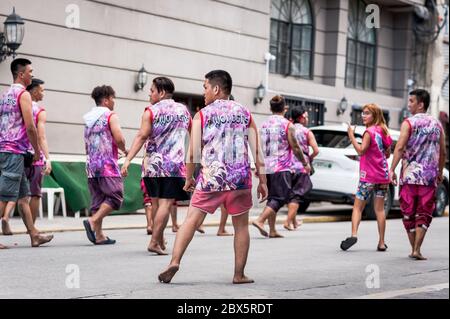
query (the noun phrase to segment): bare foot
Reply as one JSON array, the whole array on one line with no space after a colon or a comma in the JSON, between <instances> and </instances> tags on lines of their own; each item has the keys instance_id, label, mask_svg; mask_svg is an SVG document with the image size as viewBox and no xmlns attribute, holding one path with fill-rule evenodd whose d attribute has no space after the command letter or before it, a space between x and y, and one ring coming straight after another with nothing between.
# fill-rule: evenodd
<instances>
[{"instance_id":1,"label":"bare foot","mask_svg":"<svg viewBox=\"0 0 450 319\"><path fill-rule=\"evenodd\" d=\"M427 260L427 258L426 258L419 252L415 252L411 255L410 256L410 257L415 259L418 260Z\"/></svg>"},{"instance_id":2,"label":"bare foot","mask_svg":"<svg viewBox=\"0 0 450 319\"><path fill-rule=\"evenodd\" d=\"M297 219L294 224L294 229L296 229L303 225L303 221L301 220L298 221Z\"/></svg>"},{"instance_id":3,"label":"bare foot","mask_svg":"<svg viewBox=\"0 0 450 319\"><path fill-rule=\"evenodd\" d=\"M172 228L172 232L174 233L178 232L179 228L180 227L176 224L177 225L173 225Z\"/></svg>"},{"instance_id":4,"label":"bare foot","mask_svg":"<svg viewBox=\"0 0 450 319\"><path fill-rule=\"evenodd\" d=\"M51 241L54 237L53 235L45 235L47 236L41 235L40 234L36 236L32 236L31 243L32 247L38 247L42 245Z\"/></svg>"},{"instance_id":5,"label":"bare foot","mask_svg":"<svg viewBox=\"0 0 450 319\"><path fill-rule=\"evenodd\" d=\"M9 236L13 235L12 231L11 230L8 222L2 219L1 224L2 230L2 234L5 236Z\"/></svg>"},{"instance_id":6,"label":"bare foot","mask_svg":"<svg viewBox=\"0 0 450 319\"><path fill-rule=\"evenodd\" d=\"M204 228L202 226L198 228L197 229L196 231L202 234L206 233L205 232Z\"/></svg>"},{"instance_id":7,"label":"bare foot","mask_svg":"<svg viewBox=\"0 0 450 319\"><path fill-rule=\"evenodd\" d=\"M5 249L10 249L8 247L1 244L0 245L0 250Z\"/></svg>"},{"instance_id":8,"label":"bare foot","mask_svg":"<svg viewBox=\"0 0 450 319\"><path fill-rule=\"evenodd\" d=\"M164 256L169 254L165 252L164 251L160 245L156 244L156 245L151 244L147 249L149 252L156 253L157 255Z\"/></svg>"},{"instance_id":9,"label":"bare foot","mask_svg":"<svg viewBox=\"0 0 450 319\"><path fill-rule=\"evenodd\" d=\"M283 238L285 237L277 232L273 233L272 232L269 236L269 238Z\"/></svg>"},{"instance_id":10,"label":"bare foot","mask_svg":"<svg viewBox=\"0 0 450 319\"><path fill-rule=\"evenodd\" d=\"M233 279L233 284L247 284L254 283L254 280L249 278L245 275L241 277L236 277L236 275Z\"/></svg>"},{"instance_id":11,"label":"bare foot","mask_svg":"<svg viewBox=\"0 0 450 319\"><path fill-rule=\"evenodd\" d=\"M255 222L252 222L252 225L258 229L262 236L266 237L270 236L269 235L265 229L264 230L264 225L260 223L257 222L257 221L253 221Z\"/></svg>"},{"instance_id":12,"label":"bare foot","mask_svg":"<svg viewBox=\"0 0 450 319\"><path fill-rule=\"evenodd\" d=\"M284 228L289 231L293 231L295 229L293 227L288 224L284 224Z\"/></svg>"},{"instance_id":13,"label":"bare foot","mask_svg":"<svg viewBox=\"0 0 450 319\"><path fill-rule=\"evenodd\" d=\"M166 284L170 283L172 279L176 273L179 269L179 265L171 265L163 272L158 276L159 281L162 283L166 283Z\"/></svg>"},{"instance_id":14,"label":"bare foot","mask_svg":"<svg viewBox=\"0 0 450 319\"><path fill-rule=\"evenodd\" d=\"M228 231L218 231L217 236L232 236L235 234L231 233L227 232Z\"/></svg>"},{"instance_id":15,"label":"bare foot","mask_svg":"<svg viewBox=\"0 0 450 319\"><path fill-rule=\"evenodd\" d=\"M163 242L161 243L160 244L161 249L165 251L166 250L167 240L163 239Z\"/></svg>"}]
</instances>

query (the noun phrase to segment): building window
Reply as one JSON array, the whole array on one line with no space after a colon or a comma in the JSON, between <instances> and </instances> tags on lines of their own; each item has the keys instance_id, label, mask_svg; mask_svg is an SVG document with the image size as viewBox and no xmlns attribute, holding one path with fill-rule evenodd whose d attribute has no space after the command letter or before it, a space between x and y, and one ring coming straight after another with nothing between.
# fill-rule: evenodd
<instances>
[{"instance_id":1,"label":"building window","mask_svg":"<svg viewBox=\"0 0 450 319\"><path fill-rule=\"evenodd\" d=\"M304 106L307 111L309 116L309 120L308 127L323 125L324 123L324 113L326 112L325 103L322 101L309 100L295 97L284 96L287 105L289 106L289 110L296 106Z\"/></svg>"},{"instance_id":2,"label":"building window","mask_svg":"<svg viewBox=\"0 0 450 319\"><path fill-rule=\"evenodd\" d=\"M272 0L271 19L270 52L276 56L276 60L270 63L270 72L273 73L308 78L312 78L313 40L313 20L311 8L308 0Z\"/></svg>"},{"instance_id":3,"label":"building window","mask_svg":"<svg viewBox=\"0 0 450 319\"><path fill-rule=\"evenodd\" d=\"M199 95L195 95L180 93L175 93L173 97L174 101L185 105L188 109L191 114L192 118L199 111L203 108L205 107L204 98L203 96Z\"/></svg>"},{"instance_id":4,"label":"building window","mask_svg":"<svg viewBox=\"0 0 450 319\"><path fill-rule=\"evenodd\" d=\"M351 124L354 125L363 125L362 114L363 107L354 105L355 106L352 106L351 120ZM390 120L390 112L387 110L383 110L383 113L387 126L389 126Z\"/></svg>"},{"instance_id":5,"label":"building window","mask_svg":"<svg viewBox=\"0 0 450 319\"><path fill-rule=\"evenodd\" d=\"M376 33L374 28L367 28L365 24L367 16L365 11L366 5L363 0L351 0L350 3L348 18L347 56L346 71L346 86L352 88L375 91L376 52Z\"/></svg>"}]
</instances>

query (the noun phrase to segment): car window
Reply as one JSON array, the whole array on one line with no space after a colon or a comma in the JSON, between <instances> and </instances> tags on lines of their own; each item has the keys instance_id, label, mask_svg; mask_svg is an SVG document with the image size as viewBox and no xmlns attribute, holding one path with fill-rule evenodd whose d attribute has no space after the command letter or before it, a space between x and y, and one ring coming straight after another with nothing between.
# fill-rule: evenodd
<instances>
[{"instance_id":1,"label":"car window","mask_svg":"<svg viewBox=\"0 0 450 319\"><path fill-rule=\"evenodd\" d=\"M351 147L351 143L348 137L347 132L334 131L322 130L312 130L313 134L314 134L317 141L319 147L337 148L342 149L346 148ZM358 134L355 134L356 139L360 144L362 141L362 136Z\"/></svg>"}]
</instances>

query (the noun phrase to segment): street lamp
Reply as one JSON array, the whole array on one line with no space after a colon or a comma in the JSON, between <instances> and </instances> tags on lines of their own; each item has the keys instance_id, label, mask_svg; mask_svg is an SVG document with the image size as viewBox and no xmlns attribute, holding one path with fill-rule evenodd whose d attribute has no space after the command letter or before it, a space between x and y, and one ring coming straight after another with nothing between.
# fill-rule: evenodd
<instances>
[{"instance_id":1,"label":"street lamp","mask_svg":"<svg viewBox=\"0 0 450 319\"><path fill-rule=\"evenodd\" d=\"M266 89L262 83L256 88L256 95L254 99L254 105L261 103L264 98L266 94Z\"/></svg>"},{"instance_id":2,"label":"street lamp","mask_svg":"<svg viewBox=\"0 0 450 319\"><path fill-rule=\"evenodd\" d=\"M8 16L4 23L4 32L0 34L0 63L5 60L9 56L13 55L13 59L16 55L16 51L21 45L24 37L25 29L24 25L25 23L21 17L15 13L15 8L13 8L13 13Z\"/></svg>"},{"instance_id":3,"label":"street lamp","mask_svg":"<svg viewBox=\"0 0 450 319\"><path fill-rule=\"evenodd\" d=\"M348 107L348 102L346 98L344 97L343 97L338 106L337 113L338 116L344 114Z\"/></svg>"},{"instance_id":4,"label":"street lamp","mask_svg":"<svg viewBox=\"0 0 450 319\"><path fill-rule=\"evenodd\" d=\"M135 92L137 92L143 89L147 83L148 79L148 73L143 65L141 69L138 71L137 80L135 84Z\"/></svg>"}]
</instances>

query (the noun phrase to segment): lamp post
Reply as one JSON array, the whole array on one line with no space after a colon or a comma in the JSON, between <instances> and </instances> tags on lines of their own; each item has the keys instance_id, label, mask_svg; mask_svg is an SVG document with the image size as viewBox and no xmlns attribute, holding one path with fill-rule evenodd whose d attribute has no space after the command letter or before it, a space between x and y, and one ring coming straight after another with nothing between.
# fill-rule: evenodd
<instances>
[{"instance_id":1,"label":"lamp post","mask_svg":"<svg viewBox=\"0 0 450 319\"><path fill-rule=\"evenodd\" d=\"M25 22L20 16L15 13L15 8L13 8L13 13L8 16L4 23L4 32L0 34L0 63L4 61L7 57L12 55L14 59L16 55L16 51L21 45L24 37L25 29Z\"/></svg>"}]
</instances>

